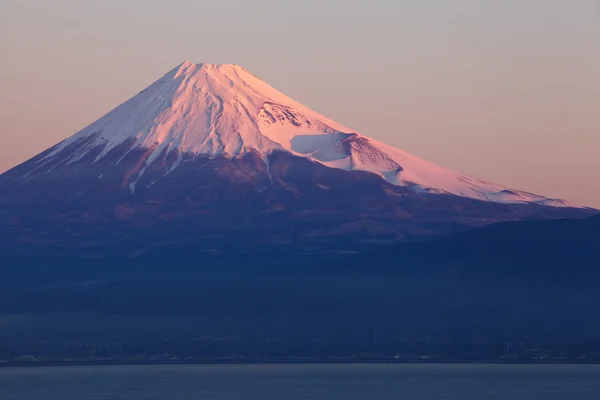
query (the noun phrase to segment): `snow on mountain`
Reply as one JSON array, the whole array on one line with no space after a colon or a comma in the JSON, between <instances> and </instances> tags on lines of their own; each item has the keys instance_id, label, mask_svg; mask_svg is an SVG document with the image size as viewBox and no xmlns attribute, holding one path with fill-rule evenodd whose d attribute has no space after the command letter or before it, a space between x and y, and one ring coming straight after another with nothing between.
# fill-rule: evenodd
<instances>
[{"instance_id":1,"label":"snow on mountain","mask_svg":"<svg viewBox=\"0 0 600 400\"><path fill-rule=\"evenodd\" d=\"M94 151L96 161L100 160L112 150L126 142L133 142L132 148L145 149L145 160L138 177L162 154L175 151L179 158L170 168L175 170L184 155L240 157L250 151L257 151L268 164L268 156L275 150L287 151L332 168L367 171L379 175L392 184L412 187L416 192L447 193L470 198L502 203L536 203L553 206L574 207L570 203L560 200L549 199L526 192L513 190L438 166L355 132L311 110L289 98L237 65L196 64L185 62L132 98L73 136L60 143L37 162L41 168L47 163L60 155L64 157L64 150L72 145L76 150L67 154L63 164L77 161Z\"/></svg>"}]
</instances>

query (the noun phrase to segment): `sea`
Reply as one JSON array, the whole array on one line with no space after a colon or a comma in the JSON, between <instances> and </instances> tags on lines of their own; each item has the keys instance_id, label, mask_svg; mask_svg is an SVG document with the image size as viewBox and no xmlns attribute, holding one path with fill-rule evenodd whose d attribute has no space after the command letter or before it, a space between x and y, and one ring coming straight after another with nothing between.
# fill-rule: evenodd
<instances>
[{"instance_id":1,"label":"sea","mask_svg":"<svg viewBox=\"0 0 600 400\"><path fill-rule=\"evenodd\" d=\"M201 399L222 400L289 400L294 399L327 400L373 400L384 399L419 400L600 400L600 366L584 365L477 365L473 364L453 365L411 364L316 364L283 364L279 365L195 365L39 367L0 368L0 400L7 400L135 400L197 400Z\"/></svg>"}]
</instances>

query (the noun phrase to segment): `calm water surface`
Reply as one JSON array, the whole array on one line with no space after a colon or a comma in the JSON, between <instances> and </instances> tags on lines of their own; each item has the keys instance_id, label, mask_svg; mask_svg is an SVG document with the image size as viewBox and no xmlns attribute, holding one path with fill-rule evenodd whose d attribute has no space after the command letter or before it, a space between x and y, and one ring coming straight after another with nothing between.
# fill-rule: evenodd
<instances>
[{"instance_id":1,"label":"calm water surface","mask_svg":"<svg viewBox=\"0 0 600 400\"><path fill-rule=\"evenodd\" d=\"M498 400L600 400L600 366L558 366L454 365L355 365L314 365L184 366L55 367L41 368L0 368L0 400L59 400L106 399L129 400L138 399L193 400L202 399L246 400L292 399L333 400L337 399L356 400L400 399L413 400Z\"/></svg>"}]
</instances>

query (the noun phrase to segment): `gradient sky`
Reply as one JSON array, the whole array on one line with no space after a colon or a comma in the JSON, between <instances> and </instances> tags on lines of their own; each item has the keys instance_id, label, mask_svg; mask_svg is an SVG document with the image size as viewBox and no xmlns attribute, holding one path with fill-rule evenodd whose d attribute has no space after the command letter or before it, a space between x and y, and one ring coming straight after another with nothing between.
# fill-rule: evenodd
<instances>
[{"instance_id":1,"label":"gradient sky","mask_svg":"<svg viewBox=\"0 0 600 400\"><path fill-rule=\"evenodd\" d=\"M299 102L362 133L439 164L501 184L600 208L600 0L296 0L0 0L0 171L6 170L78 131L148 85L182 61L239 64Z\"/></svg>"}]
</instances>

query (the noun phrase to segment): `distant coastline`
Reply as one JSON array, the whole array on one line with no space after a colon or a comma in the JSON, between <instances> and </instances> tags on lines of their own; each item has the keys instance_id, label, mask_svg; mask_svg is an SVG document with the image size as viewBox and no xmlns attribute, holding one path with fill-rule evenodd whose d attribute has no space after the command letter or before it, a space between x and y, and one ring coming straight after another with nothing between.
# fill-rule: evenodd
<instances>
[{"instance_id":1,"label":"distant coastline","mask_svg":"<svg viewBox=\"0 0 600 400\"><path fill-rule=\"evenodd\" d=\"M62 367L85 366L142 366L165 365L262 365L295 364L376 364L380 365L395 364L413 364L417 365L454 364L459 365L474 364L497 365L600 365L600 359L586 360L534 360L496 359L492 360L486 359L381 359L353 359L349 358L323 359L274 359L239 359L235 360L217 359L181 359L159 360L105 360L73 361L0 361L0 368L17 367L21 368L34 367Z\"/></svg>"}]
</instances>

